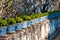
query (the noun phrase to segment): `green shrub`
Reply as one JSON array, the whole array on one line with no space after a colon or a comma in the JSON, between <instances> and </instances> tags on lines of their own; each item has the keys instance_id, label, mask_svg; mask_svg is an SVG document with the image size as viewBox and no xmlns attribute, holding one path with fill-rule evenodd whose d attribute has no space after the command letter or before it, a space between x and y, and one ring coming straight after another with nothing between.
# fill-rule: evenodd
<instances>
[{"instance_id":1,"label":"green shrub","mask_svg":"<svg viewBox=\"0 0 60 40\"><path fill-rule=\"evenodd\" d=\"M33 15L35 16L36 19L37 17L37 15Z\"/></svg>"},{"instance_id":2,"label":"green shrub","mask_svg":"<svg viewBox=\"0 0 60 40\"><path fill-rule=\"evenodd\" d=\"M17 23L19 23L23 22L23 19L19 17L16 17L15 19Z\"/></svg>"},{"instance_id":3,"label":"green shrub","mask_svg":"<svg viewBox=\"0 0 60 40\"><path fill-rule=\"evenodd\" d=\"M24 19L22 20L28 21L26 20L31 20L31 17L29 16L24 16L26 15L20 17Z\"/></svg>"},{"instance_id":4,"label":"green shrub","mask_svg":"<svg viewBox=\"0 0 60 40\"><path fill-rule=\"evenodd\" d=\"M7 21L9 25L16 24L16 20L13 18L8 18Z\"/></svg>"},{"instance_id":5,"label":"green shrub","mask_svg":"<svg viewBox=\"0 0 60 40\"><path fill-rule=\"evenodd\" d=\"M8 25L7 21L5 20L0 20L0 27L4 27Z\"/></svg>"},{"instance_id":6,"label":"green shrub","mask_svg":"<svg viewBox=\"0 0 60 40\"><path fill-rule=\"evenodd\" d=\"M42 16L41 13L39 14L37 14L37 18L40 18Z\"/></svg>"},{"instance_id":7,"label":"green shrub","mask_svg":"<svg viewBox=\"0 0 60 40\"><path fill-rule=\"evenodd\" d=\"M41 16L38 14L33 15L36 17L34 18L39 18Z\"/></svg>"},{"instance_id":8,"label":"green shrub","mask_svg":"<svg viewBox=\"0 0 60 40\"><path fill-rule=\"evenodd\" d=\"M44 16L49 15L49 13L47 12L43 14Z\"/></svg>"},{"instance_id":9,"label":"green shrub","mask_svg":"<svg viewBox=\"0 0 60 40\"><path fill-rule=\"evenodd\" d=\"M43 17L44 16L44 12L43 14L40 14L40 17Z\"/></svg>"},{"instance_id":10,"label":"green shrub","mask_svg":"<svg viewBox=\"0 0 60 40\"><path fill-rule=\"evenodd\" d=\"M37 18L37 14L33 14L31 15L36 17L34 18Z\"/></svg>"},{"instance_id":11,"label":"green shrub","mask_svg":"<svg viewBox=\"0 0 60 40\"><path fill-rule=\"evenodd\" d=\"M36 17L33 15L31 15L31 19L34 19Z\"/></svg>"}]
</instances>

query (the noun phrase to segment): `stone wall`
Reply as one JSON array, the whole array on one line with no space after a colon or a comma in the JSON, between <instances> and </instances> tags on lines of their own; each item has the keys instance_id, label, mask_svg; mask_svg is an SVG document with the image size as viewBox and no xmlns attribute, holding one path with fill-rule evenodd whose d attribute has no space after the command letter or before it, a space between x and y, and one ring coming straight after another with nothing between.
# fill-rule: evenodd
<instances>
[{"instance_id":1,"label":"stone wall","mask_svg":"<svg viewBox=\"0 0 60 40\"><path fill-rule=\"evenodd\" d=\"M57 26L50 26L50 22L51 22L51 20L45 20L45 21L41 21L40 23L37 23L37 24L31 25L30 27L23 29L19 31L16 31L15 33L7 34L5 37L0 37L0 40L48 40L48 37L50 32L54 31L53 29L55 28L57 30L56 28L59 27L60 25ZM53 18L54 20L53 21L56 20L54 23L51 24L56 25L56 21L57 21L58 24L60 23L59 19L60 20L60 17L57 18L56 16L55 19ZM52 29L50 29L52 27ZM53 27L55 27L53 28ZM51 31L51 30L53 30ZM57 32L55 31L55 32ZM51 40L51 39L50 39Z\"/></svg>"},{"instance_id":2,"label":"stone wall","mask_svg":"<svg viewBox=\"0 0 60 40\"><path fill-rule=\"evenodd\" d=\"M45 38L48 38L49 24L49 20L45 20L47 21L41 21L43 22L33 25L30 26L30 27L23 29L19 31L14 32L16 33L8 34L4 37L0 37L0 40L45 40Z\"/></svg>"}]
</instances>

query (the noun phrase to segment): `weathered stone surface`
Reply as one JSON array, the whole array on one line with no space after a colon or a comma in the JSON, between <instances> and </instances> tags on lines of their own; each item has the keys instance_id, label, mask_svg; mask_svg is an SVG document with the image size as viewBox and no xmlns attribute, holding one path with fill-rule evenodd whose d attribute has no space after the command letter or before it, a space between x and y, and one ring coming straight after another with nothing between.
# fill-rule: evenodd
<instances>
[{"instance_id":1,"label":"weathered stone surface","mask_svg":"<svg viewBox=\"0 0 60 40\"><path fill-rule=\"evenodd\" d=\"M0 37L0 40L48 40L48 35L49 35L48 33L50 32L50 20L46 20L41 22L34 25L32 25L31 26L24 29L15 32L15 33L12 33L12 34L7 34L7 36L4 37ZM58 23L59 24L60 21L59 21L60 19L58 18L58 19L56 19ZM58 25L59 26L59 25ZM58 28L59 28L59 27Z\"/></svg>"}]
</instances>

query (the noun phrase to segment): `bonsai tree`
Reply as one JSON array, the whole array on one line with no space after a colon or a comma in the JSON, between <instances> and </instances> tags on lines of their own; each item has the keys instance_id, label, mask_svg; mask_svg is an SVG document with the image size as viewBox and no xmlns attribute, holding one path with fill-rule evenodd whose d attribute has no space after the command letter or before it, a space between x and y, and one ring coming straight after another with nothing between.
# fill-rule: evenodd
<instances>
[{"instance_id":1,"label":"bonsai tree","mask_svg":"<svg viewBox=\"0 0 60 40\"><path fill-rule=\"evenodd\" d=\"M7 21L9 25L16 24L16 20L13 18L8 18Z\"/></svg>"},{"instance_id":2,"label":"bonsai tree","mask_svg":"<svg viewBox=\"0 0 60 40\"><path fill-rule=\"evenodd\" d=\"M16 17L15 19L17 23L19 23L23 22L23 19L19 17Z\"/></svg>"},{"instance_id":3,"label":"bonsai tree","mask_svg":"<svg viewBox=\"0 0 60 40\"><path fill-rule=\"evenodd\" d=\"M0 19L0 27L6 27L8 24L6 20L4 20Z\"/></svg>"}]
</instances>

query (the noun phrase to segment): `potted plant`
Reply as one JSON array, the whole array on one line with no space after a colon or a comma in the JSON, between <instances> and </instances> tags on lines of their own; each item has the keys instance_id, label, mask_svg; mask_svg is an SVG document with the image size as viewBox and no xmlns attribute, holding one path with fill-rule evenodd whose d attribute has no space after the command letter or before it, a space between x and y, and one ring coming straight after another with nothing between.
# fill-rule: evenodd
<instances>
[{"instance_id":1,"label":"potted plant","mask_svg":"<svg viewBox=\"0 0 60 40\"><path fill-rule=\"evenodd\" d=\"M8 25L7 29L7 33L14 33L15 32L15 28L16 22L14 18L8 18L7 21L9 25Z\"/></svg>"},{"instance_id":2,"label":"potted plant","mask_svg":"<svg viewBox=\"0 0 60 40\"><path fill-rule=\"evenodd\" d=\"M27 28L28 24L28 20L29 22L31 19L31 17L30 16L24 16L22 17L24 21L23 24L23 28Z\"/></svg>"},{"instance_id":3,"label":"potted plant","mask_svg":"<svg viewBox=\"0 0 60 40\"><path fill-rule=\"evenodd\" d=\"M6 36L6 32L7 26L8 25L6 20L0 19L0 36Z\"/></svg>"},{"instance_id":4,"label":"potted plant","mask_svg":"<svg viewBox=\"0 0 60 40\"><path fill-rule=\"evenodd\" d=\"M23 19L19 17L17 17L15 18L16 22L16 30L21 30L22 29L22 25Z\"/></svg>"}]
</instances>

